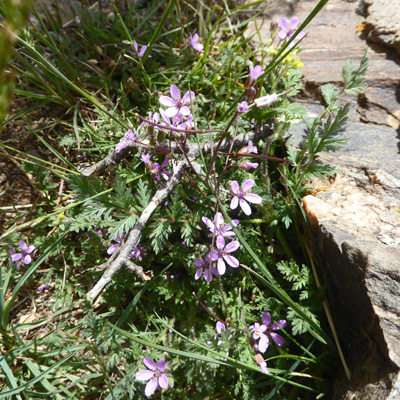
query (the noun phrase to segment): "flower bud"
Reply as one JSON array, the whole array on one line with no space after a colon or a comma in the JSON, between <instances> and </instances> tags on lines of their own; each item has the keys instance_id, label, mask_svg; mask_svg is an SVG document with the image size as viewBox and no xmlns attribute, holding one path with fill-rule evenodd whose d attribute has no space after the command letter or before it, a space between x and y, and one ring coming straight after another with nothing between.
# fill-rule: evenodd
<instances>
[{"instance_id":1,"label":"flower bud","mask_svg":"<svg viewBox=\"0 0 400 400\"><path fill-rule=\"evenodd\" d=\"M247 161L243 161L237 166L243 170L248 171L253 168L256 169L259 165L258 163L254 163Z\"/></svg>"}]
</instances>

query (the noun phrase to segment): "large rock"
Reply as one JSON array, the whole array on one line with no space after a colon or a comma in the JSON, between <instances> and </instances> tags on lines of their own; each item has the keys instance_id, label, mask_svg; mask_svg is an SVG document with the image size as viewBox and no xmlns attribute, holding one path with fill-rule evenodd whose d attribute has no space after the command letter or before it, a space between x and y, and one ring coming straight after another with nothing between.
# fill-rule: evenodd
<instances>
[{"instance_id":1,"label":"large rock","mask_svg":"<svg viewBox=\"0 0 400 400\"><path fill-rule=\"evenodd\" d=\"M314 239L310 244L319 256L322 274L328 290L328 296L333 309L341 343L353 378L348 382L343 372L339 374L335 387L334 400L356 400L399 399L400 339L400 158L398 146L397 133L394 129L362 124L349 124L341 135L349 140L340 150L329 152L320 157L321 162L335 165L341 170L331 182L314 182L316 196L307 196L302 200ZM305 136L305 125L293 126L290 144L299 148Z\"/></svg>"},{"instance_id":2,"label":"large rock","mask_svg":"<svg viewBox=\"0 0 400 400\"><path fill-rule=\"evenodd\" d=\"M365 17L365 32L367 35L369 41L392 47L400 53L400 0L357 0L357 12Z\"/></svg>"}]
</instances>

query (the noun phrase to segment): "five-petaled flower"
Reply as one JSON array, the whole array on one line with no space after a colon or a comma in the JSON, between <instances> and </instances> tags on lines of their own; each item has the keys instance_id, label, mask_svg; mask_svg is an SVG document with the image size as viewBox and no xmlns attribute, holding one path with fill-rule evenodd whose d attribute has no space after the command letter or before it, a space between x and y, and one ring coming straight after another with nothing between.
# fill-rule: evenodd
<instances>
[{"instance_id":1,"label":"five-petaled flower","mask_svg":"<svg viewBox=\"0 0 400 400\"><path fill-rule=\"evenodd\" d=\"M208 217L202 217L202 221L206 224L210 231L209 237L217 236L217 237L221 236L222 237L229 238L235 235L235 234L232 230L230 223L225 224L223 216L221 212L217 212L212 222ZM239 224L239 220L236 219L231 221L235 227Z\"/></svg>"},{"instance_id":2,"label":"five-petaled flower","mask_svg":"<svg viewBox=\"0 0 400 400\"><path fill-rule=\"evenodd\" d=\"M143 362L148 369L139 371L135 375L136 379L143 381L148 381L145 390L145 394L148 398L153 394L160 388L165 390L168 386L168 380L167 376L163 373L165 370L165 360L162 359L158 361L157 366L155 363L150 357L146 356L143 360Z\"/></svg>"},{"instance_id":3,"label":"five-petaled flower","mask_svg":"<svg viewBox=\"0 0 400 400\"><path fill-rule=\"evenodd\" d=\"M232 192L234 196L231 202L230 207L232 210L237 208L240 203L241 208L246 215L251 215L251 208L247 202L247 201L254 204L259 204L262 202L262 198L256 194L252 194L248 193L254 185L254 179L248 179L243 183L241 191L237 181L232 181L231 186Z\"/></svg>"},{"instance_id":4,"label":"five-petaled flower","mask_svg":"<svg viewBox=\"0 0 400 400\"><path fill-rule=\"evenodd\" d=\"M207 283L211 282L213 278L213 274L215 276L219 276L218 270L214 267L210 265L210 257L208 254L205 259L205 261L202 259L196 259L194 263L196 267L198 267L199 268L195 275L195 280L198 280L204 273L204 277ZM213 262L216 258L216 254L213 258Z\"/></svg>"},{"instance_id":5,"label":"five-petaled flower","mask_svg":"<svg viewBox=\"0 0 400 400\"><path fill-rule=\"evenodd\" d=\"M15 249L13 247L8 251L11 257L12 262L16 263L16 264L18 268L21 266L30 264L32 260L32 258L30 254L34 251L35 247L34 245L29 246L22 240L20 240L19 245L21 251L20 253L16 253Z\"/></svg>"},{"instance_id":6,"label":"five-petaled flower","mask_svg":"<svg viewBox=\"0 0 400 400\"><path fill-rule=\"evenodd\" d=\"M217 260L217 268L220 275L224 274L226 270L225 260L231 267L235 268L239 267L239 260L229 254L237 250L240 245L239 241L233 241L229 243L225 246L225 240L223 236L218 236L216 242L216 248L219 250L213 250L211 255L213 260Z\"/></svg>"},{"instance_id":7,"label":"five-petaled flower","mask_svg":"<svg viewBox=\"0 0 400 400\"><path fill-rule=\"evenodd\" d=\"M190 43L191 47L200 52L204 52L204 45L203 45L200 43L198 43L199 36L196 34L192 35L190 32Z\"/></svg>"},{"instance_id":8,"label":"five-petaled flower","mask_svg":"<svg viewBox=\"0 0 400 400\"><path fill-rule=\"evenodd\" d=\"M237 109L237 111L240 115L240 113L244 113L248 111L249 109L248 103L246 101L242 101L242 102L238 104Z\"/></svg>"},{"instance_id":9,"label":"five-petaled flower","mask_svg":"<svg viewBox=\"0 0 400 400\"><path fill-rule=\"evenodd\" d=\"M143 57L144 54L148 46L145 45L141 47L141 49L139 50L137 42L134 39L133 41L133 45L136 51L135 56L136 54L137 53L139 57ZM150 55L149 57L151 57Z\"/></svg>"},{"instance_id":10,"label":"five-petaled flower","mask_svg":"<svg viewBox=\"0 0 400 400\"><path fill-rule=\"evenodd\" d=\"M168 156L167 158L166 156L162 164L160 166L157 162L152 164L153 169L151 170L151 174L153 175L155 182L160 183L160 176L161 176L167 181L169 180L170 174L167 170L166 172L165 169L168 166L169 160Z\"/></svg>"},{"instance_id":11,"label":"five-petaled flower","mask_svg":"<svg viewBox=\"0 0 400 400\"><path fill-rule=\"evenodd\" d=\"M279 34L279 38L283 40L289 41L290 39L294 34L297 29L299 21L298 17L294 17L288 24L287 20L285 18L281 18L280 21L278 28L280 30ZM300 40L305 36L305 32L300 32L292 43L290 47L293 47L295 43L293 42L296 42Z\"/></svg>"},{"instance_id":12,"label":"five-petaled flower","mask_svg":"<svg viewBox=\"0 0 400 400\"><path fill-rule=\"evenodd\" d=\"M285 341L283 337L272 331L275 331L285 327L287 323L286 320L280 320L275 323L271 324L271 314L265 311L262 315L262 320L263 324L256 323L249 327L253 332L253 336L254 340L260 339L258 344L258 348L260 352L264 353L267 349L269 344L268 334L278 346L282 346Z\"/></svg>"},{"instance_id":13,"label":"five-petaled flower","mask_svg":"<svg viewBox=\"0 0 400 400\"><path fill-rule=\"evenodd\" d=\"M178 113L184 116L188 116L190 113L190 109L186 106L191 104L195 97L195 93L190 91L186 92L181 100L179 89L174 84L170 88L170 93L172 97L166 96L161 96L159 100L162 105L169 107L165 111L166 116L170 118L175 116Z\"/></svg>"}]
</instances>

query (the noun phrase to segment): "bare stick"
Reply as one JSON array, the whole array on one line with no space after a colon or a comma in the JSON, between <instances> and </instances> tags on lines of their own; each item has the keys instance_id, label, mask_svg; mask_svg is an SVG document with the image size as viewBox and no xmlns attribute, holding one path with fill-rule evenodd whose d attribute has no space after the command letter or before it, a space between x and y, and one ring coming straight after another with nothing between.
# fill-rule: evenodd
<instances>
[{"instance_id":1,"label":"bare stick","mask_svg":"<svg viewBox=\"0 0 400 400\"><path fill-rule=\"evenodd\" d=\"M172 176L165 187L158 190L157 191L148 205L144 210L125 240L120 247L120 251L117 256L109 265L101 278L88 294L89 299L93 301L98 297L117 272L124 266L138 275L142 280L149 280L153 275L152 271L143 272L143 269L130 261L129 255L139 243L141 235L147 221L159 204L161 204L168 195L178 184L184 174L183 167Z\"/></svg>"}]
</instances>

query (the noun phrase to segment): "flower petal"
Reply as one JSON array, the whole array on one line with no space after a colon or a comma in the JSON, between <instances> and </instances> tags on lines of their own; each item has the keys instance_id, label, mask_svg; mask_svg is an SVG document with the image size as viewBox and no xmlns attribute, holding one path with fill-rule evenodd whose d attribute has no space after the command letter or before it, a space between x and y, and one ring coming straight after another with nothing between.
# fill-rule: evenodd
<instances>
[{"instance_id":1,"label":"flower petal","mask_svg":"<svg viewBox=\"0 0 400 400\"><path fill-rule=\"evenodd\" d=\"M245 214L247 215L251 215L251 209L249 205L244 199L240 199L240 206Z\"/></svg>"},{"instance_id":2,"label":"flower petal","mask_svg":"<svg viewBox=\"0 0 400 400\"><path fill-rule=\"evenodd\" d=\"M144 356L143 362L147 368L153 371L156 371L157 367L153 360L150 357L146 356L145 358Z\"/></svg>"},{"instance_id":3,"label":"flower petal","mask_svg":"<svg viewBox=\"0 0 400 400\"><path fill-rule=\"evenodd\" d=\"M195 93L191 91L187 91L189 92L186 92L182 99L183 104L191 104L191 101L193 101L195 97Z\"/></svg>"},{"instance_id":4,"label":"flower petal","mask_svg":"<svg viewBox=\"0 0 400 400\"><path fill-rule=\"evenodd\" d=\"M202 217L202 220L210 230L212 233L214 230L214 224L210 219L206 217Z\"/></svg>"},{"instance_id":5,"label":"flower petal","mask_svg":"<svg viewBox=\"0 0 400 400\"><path fill-rule=\"evenodd\" d=\"M165 110L165 115L170 118L172 118L179 112L179 108L175 106L173 107L171 107Z\"/></svg>"},{"instance_id":6,"label":"flower petal","mask_svg":"<svg viewBox=\"0 0 400 400\"><path fill-rule=\"evenodd\" d=\"M162 359L158 361L157 365L160 372L164 372L165 370L165 360Z\"/></svg>"},{"instance_id":7,"label":"flower petal","mask_svg":"<svg viewBox=\"0 0 400 400\"><path fill-rule=\"evenodd\" d=\"M209 269L205 269L204 272L204 277L206 282L209 283L211 282L213 277L212 278L212 274L210 270Z\"/></svg>"},{"instance_id":8,"label":"flower petal","mask_svg":"<svg viewBox=\"0 0 400 400\"><path fill-rule=\"evenodd\" d=\"M199 278L202 276L203 272L203 267L199 268L195 275L195 280L201 279Z\"/></svg>"},{"instance_id":9,"label":"flower petal","mask_svg":"<svg viewBox=\"0 0 400 400\"><path fill-rule=\"evenodd\" d=\"M243 183L242 188L242 190L246 192L247 192L253 187L255 183L253 179L248 179Z\"/></svg>"},{"instance_id":10,"label":"flower petal","mask_svg":"<svg viewBox=\"0 0 400 400\"><path fill-rule=\"evenodd\" d=\"M222 334L221 333L222 330L226 331L226 328L224 323L220 321L219 320L216 324L216 327L218 334Z\"/></svg>"},{"instance_id":11,"label":"flower petal","mask_svg":"<svg viewBox=\"0 0 400 400\"><path fill-rule=\"evenodd\" d=\"M182 106L181 108L180 106L179 112L181 115L186 116L190 115L190 109L186 106Z\"/></svg>"},{"instance_id":12,"label":"flower petal","mask_svg":"<svg viewBox=\"0 0 400 400\"><path fill-rule=\"evenodd\" d=\"M204 261L201 259L196 259L194 263L196 267L200 267L199 268L203 266L204 265Z\"/></svg>"},{"instance_id":13,"label":"flower petal","mask_svg":"<svg viewBox=\"0 0 400 400\"><path fill-rule=\"evenodd\" d=\"M263 334L260 339L259 344L258 342L259 347L259 351L263 353L267 350L269 344L269 340L267 335Z\"/></svg>"},{"instance_id":14,"label":"flower petal","mask_svg":"<svg viewBox=\"0 0 400 400\"><path fill-rule=\"evenodd\" d=\"M285 327L287 324L286 320L278 320L277 322L272 325L272 330L279 330L281 328L285 328Z\"/></svg>"},{"instance_id":15,"label":"flower petal","mask_svg":"<svg viewBox=\"0 0 400 400\"><path fill-rule=\"evenodd\" d=\"M225 273L226 269L226 267L225 263L222 258L219 258L217 264L218 271L220 275L223 275Z\"/></svg>"},{"instance_id":16,"label":"flower petal","mask_svg":"<svg viewBox=\"0 0 400 400\"><path fill-rule=\"evenodd\" d=\"M136 379L142 381L146 381L152 378L154 373L152 371L148 370L141 370L135 374Z\"/></svg>"},{"instance_id":17,"label":"flower petal","mask_svg":"<svg viewBox=\"0 0 400 400\"><path fill-rule=\"evenodd\" d=\"M294 32L297 28L299 22L299 18L297 17L293 17L289 24L289 30L290 32Z\"/></svg>"},{"instance_id":18,"label":"flower petal","mask_svg":"<svg viewBox=\"0 0 400 400\"><path fill-rule=\"evenodd\" d=\"M238 196L237 196L233 197L233 198L230 205L231 210L233 210L237 208L239 201L239 200Z\"/></svg>"},{"instance_id":19,"label":"flower petal","mask_svg":"<svg viewBox=\"0 0 400 400\"><path fill-rule=\"evenodd\" d=\"M27 244L22 240L20 240L19 245L21 250L24 251L27 249Z\"/></svg>"},{"instance_id":20,"label":"flower petal","mask_svg":"<svg viewBox=\"0 0 400 400\"><path fill-rule=\"evenodd\" d=\"M176 85L171 85L170 90L171 95L173 99L177 100L180 99L180 92Z\"/></svg>"},{"instance_id":21,"label":"flower petal","mask_svg":"<svg viewBox=\"0 0 400 400\"><path fill-rule=\"evenodd\" d=\"M238 241L233 241L229 243L228 243L225 249L226 252L230 253L237 250L239 248L240 244L240 242Z\"/></svg>"},{"instance_id":22,"label":"flower petal","mask_svg":"<svg viewBox=\"0 0 400 400\"><path fill-rule=\"evenodd\" d=\"M166 389L168 386L168 379L166 375L164 374L162 374L159 378L158 382L160 387L163 389Z\"/></svg>"},{"instance_id":23,"label":"flower petal","mask_svg":"<svg viewBox=\"0 0 400 400\"><path fill-rule=\"evenodd\" d=\"M235 257L228 255L226 256L224 256L224 258L231 267L235 268L239 267L239 262Z\"/></svg>"},{"instance_id":24,"label":"flower petal","mask_svg":"<svg viewBox=\"0 0 400 400\"><path fill-rule=\"evenodd\" d=\"M28 247L26 252L29 253L33 252L35 248L36 247L32 245Z\"/></svg>"},{"instance_id":25,"label":"flower petal","mask_svg":"<svg viewBox=\"0 0 400 400\"><path fill-rule=\"evenodd\" d=\"M281 336L273 332L270 333L271 337L278 346L282 346L285 342L285 339Z\"/></svg>"},{"instance_id":26,"label":"flower petal","mask_svg":"<svg viewBox=\"0 0 400 400\"><path fill-rule=\"evenodd\" d=\"M176 106L177 102L168 96L161 96L159 99L160 103L165 106L171 107Z\"/></svg>"},{"instance_id":27,"label":"flower petal","mask_svg":"<svg viewBox=\"0 0 400 400\"><path fill-rule=\"evenodd\" d=\"M107 249L107 254L112 255L120 245L118 242L117 244L115 244L111 246Z\"/></svg>"},{"instance_id":28,"label":"flower petal","mask_svg":"<svg viewBox=\"0 0 400 400\"><path fill-rule=\"evenodd\" d=\"M224 249L225 245L225 240L223 236L218 236L216 242L216 247L220 250Z\"/></svg>"},{"instance_id":29,"label":"flower petal","mask_svg":"<svg viewBox=\"0 0 400 400\"><path fill-rule=\"evenodd\" d=\"M23 262L26 266L27 265L31 263L32 259L30 255L26 255L23 260Z\"/></svg>"},{"instance_id":30,"label":"flower petal","mask_svg":"<svg viewBox=\"0 0 400 400\"><path fill-rule=\"evenodd\" d=\"M231 188L233 193L235 194L239 194L240 189L239 185L237 181L232 181L231 184Z\"/></svg>"},{"instance_id":31,"label":"flower petal","mask_svg":"<svg viewBox=\"0 0 400 400\"><path fill-rule=\"evenodd\" d=\"M264 325L269 326L271 322L271 316L269 312L264 312L262 315L262 321Z\"/></svg>"},{"instance_id":32,"label":"flower petal","mask_svg":"<svg viewBox=\"0 0 400 400\"><path fill-rule=\"evenodd\" d=\"M23 254L21 253L16 253L18 254L13 254L11 257L12 262L15 262L20 260L23 256Z\"/></svg>"},{"instance_id":33,"label":"flower petal","mask_svg":"<svg viewBox=\"0 0 400 400\"><path fill-rule=\"evenodd\" d=\"M149 397L157 390L158 386L158 381L156 378L152 378L147 384L145 390L145 394L148 398Z\"/></svg>"}]
</instances>

